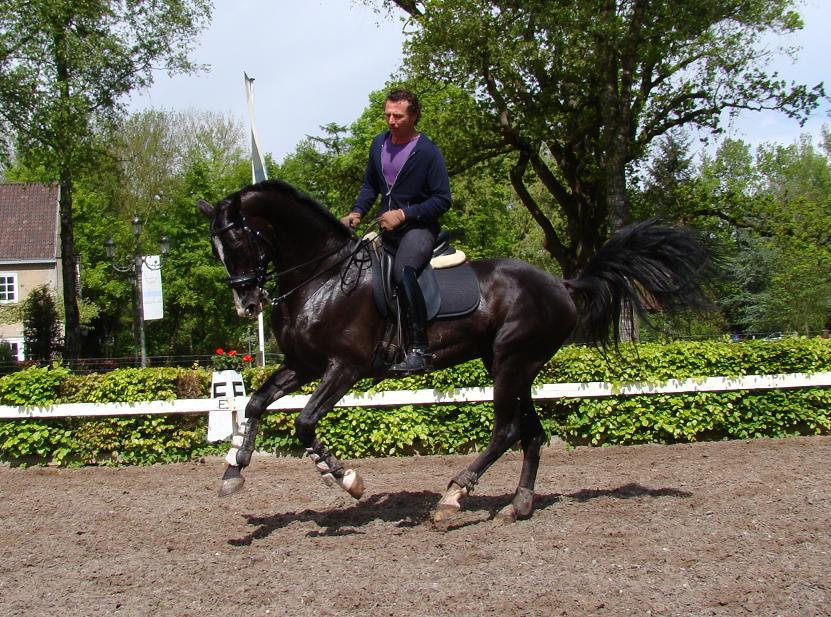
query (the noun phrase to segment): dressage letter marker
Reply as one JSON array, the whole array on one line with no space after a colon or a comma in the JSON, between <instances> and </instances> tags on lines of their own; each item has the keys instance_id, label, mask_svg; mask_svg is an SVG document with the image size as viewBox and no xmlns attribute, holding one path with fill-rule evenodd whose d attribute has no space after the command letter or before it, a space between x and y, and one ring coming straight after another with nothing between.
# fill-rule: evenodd
<instances>
[{"instance_id":1,"label":"dressage letter marker","mask_svg":"<svg viewBox=\"0 0 831 617\"><path fill-rule=\"evenodd\" d=\"M234 432L234 426L237 414L237 410L233 402L233 397L245 397L245 389L242 377L238 372L231 370L225 370L212 373L211 395L217 402L217 407L209 412L207 441L212 442L221 441L231 436Z\"/></svg>"}]
</instances>

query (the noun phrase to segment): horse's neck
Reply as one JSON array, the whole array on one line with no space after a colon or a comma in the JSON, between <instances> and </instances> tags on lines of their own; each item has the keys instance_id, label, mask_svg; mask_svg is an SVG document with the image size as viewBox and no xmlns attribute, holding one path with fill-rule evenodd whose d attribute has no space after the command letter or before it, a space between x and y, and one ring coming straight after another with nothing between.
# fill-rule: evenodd
<instances>
[{"instance_id":1,"label":"horse's neck","mask_svg":"<svg viewBox=\"0 0 831 617\"><path fill-rule=\"evenodd\" d=\"M280 229L277 235L277 248L281 267L287 268L319 258L331 252L337 247L342 245L344 241L336 237L328 226L322 225L318 222L301 221Z\"/></svg>"},{"instance_id":2,"label":"horse's neck","mask_svg":"<svg viewBox=\"0 0 831 617\"><path fill-rule=\"evenodd\" d=\"M279 270L285 270L313 261L330 253L346 242L346 234L340 234L323 213L318 212L310 206L288 199L270 207L252 208L251 215L260 216L268 223L275 237L274 246L275 253L274 258L275 264Z\"/></svg>"}]
</instances>

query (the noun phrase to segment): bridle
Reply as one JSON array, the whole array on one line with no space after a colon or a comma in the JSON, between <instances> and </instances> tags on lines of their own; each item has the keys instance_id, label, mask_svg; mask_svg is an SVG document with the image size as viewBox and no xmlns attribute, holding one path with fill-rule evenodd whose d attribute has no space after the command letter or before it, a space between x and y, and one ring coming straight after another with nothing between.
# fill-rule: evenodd
<instances>
[{"instance_id":1,"label":"bridle","mask_svg":"<svg viewBox=\"0 0 831 617\"><path fill-rule=\"evenodd\" d=\"M239 220L232 219L220 228L211 231L212 238L217 238L229 231L238 230L245 232L247 239L253 237L253 242L257 250L257 264L254 269L235 276L228 275L227 284L233 289L252 285L256 285L262 295L268 300L270 296L265 286L268 281L275 280L279 286L279 278L284 275L308 266L316 266L313 272L294 287L288 291L279 295L271 300L272 305L276 306L313 280L341 265L344 261L356 259L356 254L366 246L363 241L356 241L354 246L347 256L336 262L328 268L318 271L317 267L325 260L346 248L354 240L349 240L327 252L312 259L283 270L269 269L271 262L271 257L276 251L276 247L273 241L261 230L249 224L244 214L240 212ZM261 250L264 245L266 250Z\"/></svg>"},{"instance_id":2,"label":"bridle","mask_svg":"<svg viewBox=\"0 0 831 617\"><path fill-rule=\"evenodd\" d=\"M239 221L232 219L220 228L211 231L212 238L218 238L230 230L241 230L245 232L248 239L253 235L257 254L257 264L254 270L234 276L228 275L227 284L233 289L255 284L263 292L266 282L279 275L276 271L269 272L270 257L265 251L261 250L264 243L273 253L274 246L270 239L260 230L253 227L247 222L245 216L241 214Z\"/></svg>"}]
</instances>

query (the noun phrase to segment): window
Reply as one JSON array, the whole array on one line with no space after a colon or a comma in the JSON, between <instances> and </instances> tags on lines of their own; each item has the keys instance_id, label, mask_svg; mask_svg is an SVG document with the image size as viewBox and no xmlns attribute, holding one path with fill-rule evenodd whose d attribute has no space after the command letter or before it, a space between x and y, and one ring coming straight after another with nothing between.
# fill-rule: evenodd
<instances>
[{"instance_id":1,"label":"window","mask_svg":"<svg viewBox=\"0 0 831 617\"><path fill-rule=\"evenodd\" d=\"M19 338L10 339L0 340L0 344L5 344L9 346L11 350L13 357L20 361L24 361L25 359L23 340Z\"/></svg>"},{"instance_id":2,"label":"window","mask_svg":"<svg viewBox=\"0 0 831 617\"><path fill-rule=\"evenodd\" d=\"M0 304L7 304L16 303L18 300L17 277L17 273L0 272Z\"/></svg>"}]
</instances>

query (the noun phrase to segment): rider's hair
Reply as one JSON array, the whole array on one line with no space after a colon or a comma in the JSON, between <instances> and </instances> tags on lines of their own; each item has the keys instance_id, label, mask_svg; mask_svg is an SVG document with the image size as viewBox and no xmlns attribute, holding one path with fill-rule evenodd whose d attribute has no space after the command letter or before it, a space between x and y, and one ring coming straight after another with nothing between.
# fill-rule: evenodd
<instances>
[{"instance_id":1,"label":"rider's hair","mask_svg":"<svg viewBox=\"0 0 831 617\"><path fill-rule=\"evenodd\" d=\"M404 101L408 101L408 109L409 113L415 116L416 125L421 115L421 106L419 101L415 94L408 90L399 88L390 91L386 98L387 101L395 102Z\"/></svg>"}]
</instances>

